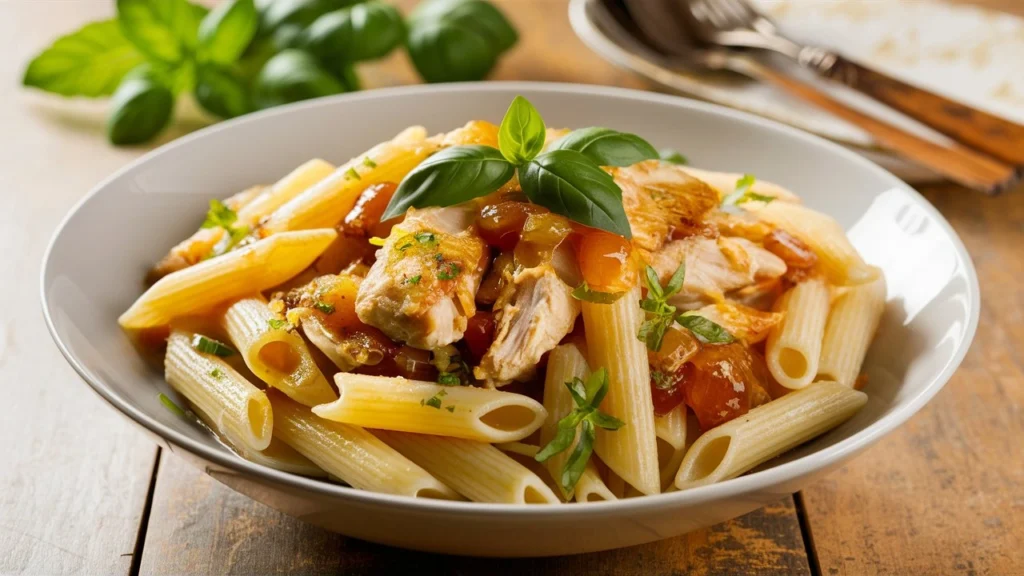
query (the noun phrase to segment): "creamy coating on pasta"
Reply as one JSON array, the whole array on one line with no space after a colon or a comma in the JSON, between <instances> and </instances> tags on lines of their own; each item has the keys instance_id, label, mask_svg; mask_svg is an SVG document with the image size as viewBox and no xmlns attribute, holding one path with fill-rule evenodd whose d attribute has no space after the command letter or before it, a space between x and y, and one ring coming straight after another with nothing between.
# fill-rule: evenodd
<instances>
[{"instance_id":1,"label":"creamy coating on pasta","mask_svg":"<svg viewBox=\"0 0 1024 576\"><path fill-rule=\"evenodd\" d=\"M517 96L499 126L480 119L433 137L415 126L336 167L320 159L304 163L275 183L254 183L242 193L215 199L196 233L170 250L148 276L154 283L118 321L145 347L163 350L169 335L165 375L175 398L161 394L161 401L189 417L194 415L246 459L362 489L409 496L521 504L600 501L691 488L732 478L838 425L863 405L861 367L885 306L885 282L880 270L864 262L835 221L802 205L797 194L754 176L694 169L676 152L658 152L640 136L601 127L551 129L528 100Z\"/></svg>"}]
</instances>

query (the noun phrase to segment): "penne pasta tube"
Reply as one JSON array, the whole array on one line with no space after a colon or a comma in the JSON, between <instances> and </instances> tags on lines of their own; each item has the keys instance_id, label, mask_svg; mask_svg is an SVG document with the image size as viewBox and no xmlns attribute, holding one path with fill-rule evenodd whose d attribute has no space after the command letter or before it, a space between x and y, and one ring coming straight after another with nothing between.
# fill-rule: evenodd
<instances>
[{"instance_id":1,"label":"penne pasta tube","mask_svg":"<svg viewBox=\"0 0 1024 576\"><path fill-rule=\"evenodd\" d=\"M681 490L733 478L839 425L859 410L867 401L866 395L843 384L827 381L821 381L755 408L746 414L709 430L699 437L687 453L675 479L675 486Z\"/></svg>"},{"instance_id":2,"label":"penne pasta tube","mask_svg":"<svg viewBox=\"0 0 1024 576\"><path fill-rule=\"evenodd\" d=\"M765 350L765 358L772 376L783 386L790 389L800 389L810 384L817 373L824 329L829 310L830 291L828 285L819 278L813 278L798 284L782 296L776 304L776 311L783 313L783 320L769 332Z\"/></svg>"},{"instance_id":3,"label":"penne pasta tube","mask_svg":"<svg viewBox=\"0 0 1024 576\"><path fill-rule=\"evenodd\" d=\"M838 285L853 285L871 282L877 278L880 271L866 263L850 242L844 230L836 220L827 215L798 204L782 202L772 202L766 205L759 203L747 203L742 206L752 211L762 220L791 234L812 248L818 257L818 265L831 283Z\"/></svg>"},{"instance_id":4,"label":"penne pasta tube","mask_svg":"<svg viewBox=\"0 0 1024 576\"><path fill-rule=\"evenodd\" d=\"M585 378L589 371L586 359L575 344L563 344L550 351L545 379L543 401L548 414L540 430L540 446L545 446L552 441L557 433L558 421L565 417L575 407L572 398L564 384L576 378ZM573 498L573 491L566 493L561 486L560 479L567 460L578 440L578 432L577 439L565 450L553 456L543 463L562 497L567 501ZM588 477L588 492L596 495L605 493L610 494L599 475ZM589 464L577 484L582 483L589 470L593 474L598 474L595 467Z\"/></svg>"},{"instance_id":5,"label":"penne pasta tube","mask_svg":"<svg viewBox=\"0 0 1024 576\"><path fill-rule=\"evenodd\" d=\"M680 404L668 413L662 416L655 416L655 430L657 438L658 458L662 487L663 491L672 484L676 474L686 452L688 435L688 412L685 404Z\"/></svg>"},{"instance_id":6,"label":"penne pasta tube","mask_svg":"<svg viewBox=\"0 0 1024 576\"><path fill-rule=\"evenodd\" d=\"M230 305L221 317L221 324L249 368L255 375L269 385L282 391L295 401L308 406L331 402L337 397L332 387L316 365L304 340L296 332L287 330L282 326L273 326L273 321L285 323L276 316L262 296L245 297Z\"/></svg>"},{"instance_id":7,"label":"penne pasta tube","mask_svg":"<svg viewBox=\"0 0 1024 576\"><path fill-rule=\"evenodd\" d=\"M849 288L833 304L825 329L817 372L817 378L825 380L834 380L850 386L854 385L885 308L886 288L884 277L880 275L878 279L869 283Z\"/></svg>"},{"instance_id":8,"label":"penne pasta tube","mask_svg":"<svg viewBox=\"0 0 1024 576\"><path fill-rule=\"evenodd\" d=\"M239 223L251 227L257 225L259 221L296 196L330 175L336 169L333 165L321 159L312 159L301 165L257 196L251 201L237 210L237 219Z\"/></svg>"},{"instance_id":9,"label":"penne pasta tube","mask_svg":"<svg viewBox=\"0 0 1024 576\"><path fill-rule=\"evenodd\" d=\"M627 294L611 304L581 302L589 357L589 366L595 370L603 366L608 371L609 383L608 392L600 407L603 411L627 424L614 432L598 428L594 450L611 470L645 494L656 494L660 492L660 483L649 368L646 346L636 337L643 318L643 313L639 306L640 288L638 284Z\"/></svg>"},{"instance_id":10,"label":"penne pasta tube","mask_svg":"<svg viewBox=\"0 0 1024 576\"><path fill-rule=\"evenodd\" d=\"M369 432L359 427L324 420L316 416L306 407L275 391L268 393L275 412L274 435L331 475L354 487L371 491L417 497L455 500L460 498L454 491L422 468L400 454Z\"/></svg>"},{"instance_id":11,"label":"penne pasta tube","mask_svg":"<svg viewBox=\"0 0 1024 576\"><path fill-rule=\"evenodd\" d=\"M332 228L288 233L257 241L245 247L208 260L165 276L140 296L118 320L124 329L137 329L163 325L174 318L208 310L220 303L233 300L277 285L300 272L313 262L338 234Z\"/></svg>"},{"instance_id":12,"label":"penne pasta tube","mask_svg":"<svg viewBox=\"0 0 1024 576\"><path fill-rule=\"evenodd\" d=\"M332 174L293 198L271 214L263 225L260 233L264 236L292 230L332 227L336 226L353 207L360 194L371 185L387 182L398 183L432 152L436 151L437 145L426 141L426 131L421 127L411 127L389 141L380 144L336 169Z\"/></svg>"},{"instance_id":13,"label":"penne pasta tube","mask_svg":"<svg viewBox=\"0 0 1024 576\"><path fill-rule=\"evenodd\" d=\"M540 448L534 445L520 442L511 442L494 445L499 449L504 452L539 476L552 491L561 496L562 491L556 478L544 467L547 463L536 462L535 458ZM604 483L594 462L594 457L588 462L578 481L573 493L579 502L612 500L616 499ZM568 501L563 496L562 501Z\"/></svg>"},{"instance_id":14,"label":"penne pasta tube","mask_svg":"<svg viewBox=\"0 0 1024 576\"><path fill-rule=\"evenodd\" d=\"M310 477L327 478L327 473L278 438L273 437L268 447L261 451L248 451L240 453L242 457L255 463L282 471Z\"/></svg>"},{"instance_id":15,"label":"penne pasta tube","mask_svg":"<svg viewBox=\"0 0 1024 576\"><path fill-rule=\"evenodd\" d=\"M386 443L411 460L472 501L481 502L520 504L558 504L560 500L541 478L490 444L465 439L380 430L373 432Z\"/></svg>"},{"instance_id":16,"label":"penne pasta tube","mask_svg":"<svg viewBox=\"0 0 1024 576\"><path fill-rule=\"evenodd\" d=\"M515 461L535 474L565 503L566 499L561 497L561 491L557 484L556 480L549 474L543 463L537 462L535 456L540 450L538 446L533 445L520 442L508 442L493 445Z\"/></svg>"},{"instance_id":17,"label":"penne pasta tube","mask_svg":"<svg viewBox=\"0 0 1024 576\"><path fill-rule=\"evenodd\" d=\"M618 499L601 477L593 457L587 464L574 489L574 495L575 501L580 503L606 501L616 500Z\"/></svg>"},{"instance_id":18,"label":"penne pasta tube","mask_svg":"<svg viewBox=\"0 0 1024 576\"><path fill-rule=\"evenodd\" d=\"M736 188L737 182L745 176L743 174L724 172L718 172L700 169L688 166L679 166L680 170L704 182L717 191L721 198L733 192ZM750 189L751 192L765 196L770 196L780 201L796 203L800 203L799 197L788 189L773 183L756 178Z\"/></svg>"},{"instance_id":19,"label":"penne pasta tube","mask_svg":"<svg viewBox=\"0 0 1024 576\"><path fill-rule=\"evenodd\" d=\"M247 380L222 359L216 356L199 352L192 345L193 332L175 329L169 334L164 362L166 382L190 402L199 417L230 444L243 453L267 449L271 441L274 418L270 403L265 393Z\"/></svg>"},{"instance_id":20,"label":"penne pasta tube","mask_svg":"<svg viewBox=\"0 0 1024 576\"><path fill-rule=\"evenodd\" d=\"M329 420L373 428L470 439L485 442L510 442L524 439L539 428L547 414L542 405L525 395L469 386L442 386L434 383L409 380L399 377L383 377L346 373L339 373L334 377L340 394L336 401L313 408L314 413Z\"/></svg>"}]
</instances>

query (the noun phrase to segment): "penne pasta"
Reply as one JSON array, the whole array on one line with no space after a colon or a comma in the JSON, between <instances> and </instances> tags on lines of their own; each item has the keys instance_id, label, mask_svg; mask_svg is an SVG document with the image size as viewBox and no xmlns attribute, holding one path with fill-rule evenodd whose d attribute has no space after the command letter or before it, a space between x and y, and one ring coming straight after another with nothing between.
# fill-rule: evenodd
<instances>
[{"instance_id":1,"label":"penne pasta","mask_svg":"<svg viewBox=\"0 0 1024 576\"><path fill-rule=\"evenodd\" d=\"M251 227L256 226L259 221L296 196L329 176L336 169L333 165L321 159L312 159L301 165L257 196L250 202L236 210L238 223Z\"/></svg>"},{"instance_id":2,"label":"penne pasta","mask_svg":"<svg viewBox=\"0 0 1024 576\"><path fill-rule=\"evenodd\" d=\"M680 404L665 415L655 417L655 430L657 438L657 450L662 490L667 489L672 483L685 454L688 437L688 412L685 404Z\"/></svg>"},{"instance_id":3,"label":"penne pasta","mask_svg":"<svg viewBox=\"0 0 1024 576\"><path fill-rule=\"evenodd\" d=\"M242 452L241 456L250 461L267 467L286 472L310 477L327 478L327 474L324 470L286 444L278 438L272 437L269 446L261 451L250 451Z\"/></svg>"},{"instance_id":4,"label":"penne pasta","mask_svg":"<svg viewBox=\"0 0 1024 576\"><path fill-rule=\"evenodd\" d=\"M486 443L457 438L378 430L375 434L385 442L472 501L481 502L520 504L556 504L561 502L554 492L535 474L492 445Z\"/></svg>"},{"instance_id":5,"label":"penne pasta","mask_svg":"<svg viewBox=\"0 0 1024 576\"><path fill-rule=\"evenodd\" d=\"M432 152L436 151L437 145L426 142L426 131L421 127L412 127L404 131L391 140L380 144L336 169L330 175L284 204L270 215L261 228L262 236L288 231L330 227L336 226L352 208L361 193L371 185L387 182L399 182Z\"/></svg>"},{"instance_id":6,"label":"penne pasta","mask_svg":"<svg viewBox=\"0 0 1024 576\"><path fill-rule=\"evenodd\" d=\"M359 427L322 420L305 407L272 390L269 395L275 413L274 435L331 475L356 488L379 492L417 497L454 500L460 498L454 491L422 468L400 454L369 432Z\"/></svg>"},{"instance_id":7,"label":"penne pasta","mask_svg":"<svg viewBox=\"0 0 1024 576\"><path fill-rule=\"evenodd\" d=\"M755 408L745 415L709 430L699 437L687 453L675 479L675 486L680 490L713 483L733 478L839 425L859 410L867 401L866 395L843 384L827 381L821 381Z\"/></svg>"},{"instance_id":8,"label":"penne pasta","mask_svg":"<svg viewBox=\"0 0 1024 576\"><path fill-rule=\"evenodd\" d=\"M593 458L587 464L574 489L574 497L575 501L580 503L618 500L616 496L606 484L602 478Z\"/></svg>"},{"instance_id":9,"label":"penne pasta","mask_svg":"<svg viewBox=\"0 0 1024 576\"><path fill-rule=\"evenodd\" d=\"M540 429L540 446L545 446L556 437L559 421L572 411L574 404L571 396L564 384L576 378L585 378L589 371L586 359L575 344L565 344L556 347L549 354L544 386L543 403L548 415ZM572 492L566 492L561 486L560 480L566 461L579 440L578 430L576 440L564 451L554 455L543 463L552 478L559 487L559 491L565 500L570 500L573 496Z\"/></svg>"},{"instance_id":10,"label":"penne pasta","mask_svg":"<svg viewBox=\"0 0 1024 576\"><path fill-rule=\"evenodd\" d=\"M724 172L719 172L700 169L689 166L680 166L680 170L704 182L716 190L722 198L735 190L738 181L743 178L743 174ZM750 191L760 195L769 196L783 202L800 203L799 197L784 187L761 179L755 179Z\"/></svg>"},{"instance_id":11,"label":"penne pasta","mask_svg":"<svg viewBox=\"0 0 1024 576\"><path fill-rule=\"evenodd\" d=\"M124 329L138 329L162 325L178 317L205 311L223 302L230 301L277 285L307 268L337 235L333 229L301 231L278 235L251 244L245 247L208 260L165 276L145 292L118 320Z\"/></svg>"},{"instance_id":12,"label":"penne pasta","mask_svg":"<svg viewBox=\"0 0 1024 576\"><path fill-rule=\"evenodd\" d=\"M765 349L765 359L772 376L783 386L790 389L798 389L809 385L817 374L824 330L829 311L830 292L828 285L819 278L813 278L798 284L781 297L776 306L776 311L783 313L783 320L770 330Z\"/></svg>"},{"instance_id":13,"label":"penne pasta","mask_svg":"<svg viewBox=\"0 0 1024 576\"><path fill-rule=\"evenodd\" d=\"M274 327L273 321L282 322L269 307L265 299L259 295L240 299L229 306L221 317L221 324L248 367L256 376L271 386L280 390L299 403L309 406L331 402L338 397L332 387L316 365L304 340L297 334L280 326Z\"/></svg>"},{"instance_id":14,"label":"penne pasta","mask_svg":"<svg viewBox=\"0 0 1024 576\"><path fill-rule=\"evenodd\" d=\"M762 220L791 234L812 248L818 257L820 267L827 277L829 281L837 285L854 285L870 282L878 278L879 270L866 264L849 240L839 223L831 217L798 204L782 202L772 202L766 205L759 203L748 203L743 206L750 209Z\"/></svg>"},{"instance_id":15,"label":"penne pasta","mask_svg":"<svg viewBox=\"0 0 1024 576\"><path fill-rule=\"evenodd\" d=\"M267 448L271 441L274 420L271 406L266 394L247 380L222 359L216 356L199 352L192 345L193 332L176 329L169 334L164 362L166 380L174 389L188 400L199 417L230 444L242 453L261 451Z\"/></svg>"},{"instance_id":16,"label":"penne pasta","mask_svg":"<svg viewBox=\"0 0 1024 576\"><path fill-rule=\"evenodd\" d=\"M314 407L313 412L326 419L371 428L455 437L487 442L509 442L524 439L539 428L547 414L542 405L529 397L519 394L469 386L443 386L428 382L345 373L335 375L340 397L332 403Z\"/></svg>"},{"instance_id":17,"label":"penne pasta","mask_svg":"<svg viewBox=\"0 0 1024 576\"><path fill-rule=\"evenodd\" d=\"M880 275L878 279L870 283L848 288L833 304L825 329L817 372L817 378L825 380L834 380L850 386L854 385L885 308L886 286L884 278Z\"/></svg>"},{"instance_id":18,"label":"penne pasta","mask_svg":"<svg viewBox=\"0 0 1024 576\"><path fill-rule=\"evenodd\" d=\"M549 474L543 463L537 462L535 458L540 449L535 445L518 442L508 442L493 445L515 461L537 475L554 493L560 497L563 502L567 501L561 494L561 490L558 485L557 481Z\"/></svg>"},{"instance_id":19,"label":"penne pasta","mask_svg":"<svg viewBox=\"0 0 1024 576\"><path fill-rule=\"evenodd\" d=\"M627 424L616 431L597 430L595 451L609 468L644 494L656 494L660 492L660 484L649 369L646 346L636 337L644 315L639 306L640 291L639 284L612 304L581 302L588 349L589 365L594 369L605 367L610 375L608 392L600 407L603 411Z\"/></svg>"}]
</instances>

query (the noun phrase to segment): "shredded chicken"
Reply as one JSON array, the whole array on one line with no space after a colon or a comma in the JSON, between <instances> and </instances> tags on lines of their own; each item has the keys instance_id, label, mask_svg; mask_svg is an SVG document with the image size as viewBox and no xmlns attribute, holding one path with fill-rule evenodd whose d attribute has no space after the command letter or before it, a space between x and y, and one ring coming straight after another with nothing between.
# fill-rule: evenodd
<instances>
[{"instance_id":1,"label":"shredded chicken","mask_svg":"<svg viewBox=\"0 0 1024 576\"><path fill-rule=\"evenodd\" d=\"M633 244L645 257L650 253L658 250L676 234L704 234L704 219L719 203L718 193L702 181L691 176L674 164L653 160L642 162L629 167L609 169L623 193L623 205L633 233Z\"/></svg>"},{"instance_id":2,"label":"shredded chicken","mask_svg":"<svg viewBox=\"0 0 1024 576\"><path fill-rule=\"evenodd\" d=\"M666 283L679 266L685 260L686 270L683 288L672 300L672 304L689 309L705 304L722 301L726 292L734 290L783 275L788 268L781 259L760 246L742 238L720 237L716 239L696 236L670 242L650 256L650 264L657 272L662 282Z\"/></svg>"},{"instance_id":3,"label":"shredded chicken","mask_svg":"<svg viewBox=\"0 0 1024 576\"><path fill-rule=\"evenodd\" d=\"M731 302L720 302L705 306L696 311L697 314L710 320L725 328L728 332L748 346L759 342L767 338L769 330L783 319L783 314L778 312L766 312Z\"/></svg>"},{"instance_id":4,"label":"shredded chicken","mask_svg":"<svg viewBox=\"0 0 1024 576\"><path fill-rule=\"evenodd\" d=\"M485 246L472 227L475 211L470 205L446 208L432 208L409 211L404 221L395 227L384 245L377 253L376 260L361 284L356 302L356 311L362 321L379 329L392 339L416 348L431 350L456 342L463 337L469 319L476 311L474 299L486 262Z\"/></svg>"},{"instance_id":5,"label":"shredded chicken","mask_svg":"<svg viewBox=\"0 0 1024 576\"><path fill-rule=\"evenodd\" d=\"M491 387L500 387L514 380L524 381L531 378L542 355L555 347L572 329L580 308L579 303L571 296L572 288L560 279L552 266L546 264L517 272L505 295L497 302L495 308L498 312L495 340L474 371L474 375Z\"/></svg>"}]
</instances>

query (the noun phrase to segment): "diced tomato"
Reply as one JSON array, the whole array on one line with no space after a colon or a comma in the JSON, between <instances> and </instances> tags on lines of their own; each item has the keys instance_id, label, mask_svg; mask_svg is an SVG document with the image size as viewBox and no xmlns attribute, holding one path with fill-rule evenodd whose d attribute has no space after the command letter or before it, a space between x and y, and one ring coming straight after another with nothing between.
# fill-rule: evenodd
<instances>
[{"instance_id":1,"label":"diced tomato","mask_svg":"<svg viewBox=\"0 0 1024 576\"><path fill-rule=\"evenodd\" d=\"M609 292L618 292L628 290L633 286L636 268L632 254L632 244L623 237L600 229L578 227L577 258L583 278L592 289Z\"/></svg>"},{"instance_id":2,"label":"diced tomato","mask_svg":"<svg viewBox=\"0 0 1024 576\"><path fill-rule=\"evenodd\" d=\"M705 345L683 368L683 389L686 403L697 417L702 430L707 430L747 413L750 409L771 400L757 377L751 352L739 343Z\"/></svg>"},{"instance_id":3,"label":"diced tomato","mask_svg":"<svg viewBox=\"0 0 1024 576\"><path fill-rule=\"evenodd\" d=\"M464 340L470 354L475 362L479 362L490 347L494 340L495 336L495 321L493 312L481 311L477 311L476 314L468 319L467 328L464 336Z\"/></svg>"},{"instance_id":4,"label":"diced tomato","mask_svg":"<svg viewBox=\"0 0 1024 576\"><path fill-rule=\"evenodd\" d=\"M540 214L548 211L537 205L526 202L508 201L503 201L486 205L481 209L476 221L478 231L481 237L488 245L496 247L503 251L512 250L519 241L524 226L528 217L532 214Z\"/></svg>"},{"instance_id":5,"label":"diced tomato","mask_svg":"<svg viewBox=\"0 0 1024 576\"><path fill-rule=\"evenodd\" d=\"M654 410L655 414L660 416L668 413L684 401L684 394L681 385L684 373L681 368L678 372L666 372L655 370L651 370L651 387Z\"/></svg>"}]
</instances>

